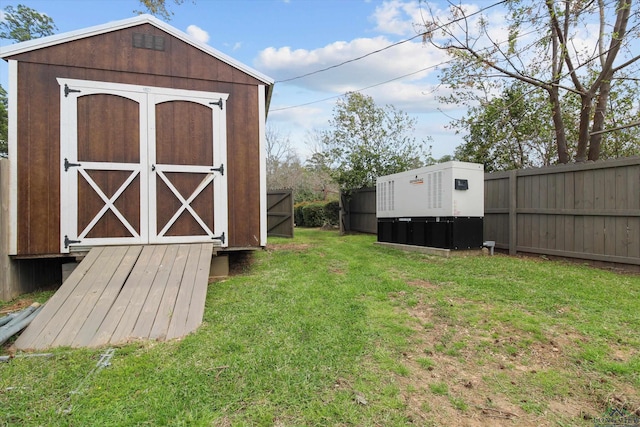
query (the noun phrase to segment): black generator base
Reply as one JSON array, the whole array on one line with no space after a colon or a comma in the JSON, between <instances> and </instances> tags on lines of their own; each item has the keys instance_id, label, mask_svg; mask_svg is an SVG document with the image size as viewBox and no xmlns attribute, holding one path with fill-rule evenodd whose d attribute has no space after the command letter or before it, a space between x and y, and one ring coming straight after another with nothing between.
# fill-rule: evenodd
<instances>
[{"instance_id":1,"label":"black generator base","mask_svg":"<svg viewBox=\"0 0 640 427\"><path fill-rule=\"evenodd\" d=\"M415 217L411 218L378 218L378 241L383 242L430 247L453 250L481 249L483 245L483 218L479 217Z\"/></svg>"}]
</instances>

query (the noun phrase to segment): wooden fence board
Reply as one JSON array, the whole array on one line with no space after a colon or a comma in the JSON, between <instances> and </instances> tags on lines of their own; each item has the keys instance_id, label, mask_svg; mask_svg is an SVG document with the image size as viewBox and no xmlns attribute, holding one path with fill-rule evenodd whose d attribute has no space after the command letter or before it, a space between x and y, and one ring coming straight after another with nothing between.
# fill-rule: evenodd
<instances>
[{"instance_id":1,"label":"wooden fence board","mask_svg":"<svg viewBox=\"0 0 640 427\"><path fill-rule=\"evenodd\" d=\"M571 257L582 257L583 259L640 265L640 231L638 227L640 220L640 157L610 161L515 171L516 206L515 212L511 211L510 218L514 218L517 228L508 233L509 245L498 246L512 250L513 243L521 251ZM493 240L495 236L486 234L498 229L493 223L503 213L499 210L503 202L496 202L494 194L503 191L498 181L501 176L499 172L495 178L488 173L485 177L485 223L489 225L485 230L485 239ZM496 233L503 242L504 237Z\"/></svg>"}]
</instances>

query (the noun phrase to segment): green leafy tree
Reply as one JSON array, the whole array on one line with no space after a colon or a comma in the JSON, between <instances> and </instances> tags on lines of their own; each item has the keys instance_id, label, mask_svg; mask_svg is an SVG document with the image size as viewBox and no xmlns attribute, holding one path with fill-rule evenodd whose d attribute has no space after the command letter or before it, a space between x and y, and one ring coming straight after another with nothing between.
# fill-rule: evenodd
<instances>
[{"instance_id":1,"label":"green leafy tree","mask_svg":"<svg viewBox=\"0 0 640 427\"><path fill-rule=\"evenodd\" d=\"M4 7L4 21L0 21L0 38L5 39L13 40L17 42L21 42L54 34L57 29L52 18L26 6L20 4L15 8L11 6Z\"/></svg>"},{"instance_id":2,"label":"green leafy tree","mask_svg":"<svg viewBox=\"0 0 640 427\"><path fill-rule=\"evenodd\" d=\"M455 156L457 160L484 163L486 171L492 171L544 166L552 164L556 161L556 147L553 142L554 132L550 110L551 106L542 90L529 88L516 80L500 94L468 109L467 115L464 119L452 122L452 126L464 133L463 138L465 142L456 148ZM640 97L640 84L636 81L625 79L613 81L606 117L604 121L606 128L616 130L603 133L600 158L607 159L640 155L640 126L624 127L620 124L637 123L637 101ZM578 139L580 100L571 94L565 94L561 100L563 107L563 120L567 128L568 150L575 150L571 142Z\"/></svg>"},{"instance_id":3,"label":"green leafy tree","mask_svg":"<svg viewBox=\"0 0 640 427\"><path fill-rule=\"evenodd\" d=\"M447 51L453 60L441 76L442 81L455 91L446 101L469 105L480 100L497 87L500 93L505 81L516 80L546 93L559 162L598 160L602 151L602 143L613 80L625 72L630 75L637 73L639 54L632 44L637 40L640 23L640 13L630 0L510 0L502 3L506 10L503 22L509 36L502 42L497 41L491 23L496 21L479 11L470 13L467 5L450 3L450 15L441 20L434 11L424 23L424 41ZM578 102L575 144L567 139L572 130L565 121L568 104L562 101L570 95ZM586 33L586 28L598 28L597 32Z\"/></svg>"},{"instance_id":4,"label":"green leafy tree","mask_svg":"<svg viewBox=\"0 0 640 427\"><path fill-rule=\"evenodd\" d=\"M374 185L377 177L399 172L422 166L429 155L425 140L418 143L413 135L415 119L410 118L406 113L390 105L383 107L377 106L372 97L355 92L351 92L338 101L333 111L333 117L330 121L331 129L322 134L322 152L325 164L329 166L333 178L343 190L350 190Z\"/></svg>"},{"instance_id":5,"label":"green leafy tree","mask_svg":"<svg viewBox=\"0 0 640 427\"><path fill-rule=\"evenodd\" d=\"M550 120L550 106L541 90L529 90L526 85L516 81L512 86L504 89L500 96L494 97L478 105L470 107L465 118L455 123L456 127L465 131L463 138L465 142L456 148L455 155L456 160L483 163L486 172L550 165L557 155L553 141L553 125Z\"/></svg>"}]
</instances>

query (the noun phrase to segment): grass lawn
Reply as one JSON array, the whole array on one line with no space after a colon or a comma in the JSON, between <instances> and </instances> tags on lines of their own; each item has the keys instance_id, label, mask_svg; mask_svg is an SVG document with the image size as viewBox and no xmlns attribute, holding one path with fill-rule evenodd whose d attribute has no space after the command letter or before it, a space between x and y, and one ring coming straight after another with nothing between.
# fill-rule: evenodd
<instances>
[{"instance_id":1,"label":"grass lawn","mask_svg":"<svg viewBox=\"0 0 640 427\"><path fill-rule=\"evenodd\" d=\"M209 285L203 326L181 341L162 343L136 343L116 349L108 367L95 368L105 349L55 349L51 357L21 357L0 364L0 425L57 425L348 426L442 425L447 426L593 426L613 408L640 416L640 276L609 272L575 264L499 255L443 258L403 252L374 245L375 237L363 235L342 236L326 231L297 228L295 239L269 239L269 250L257 252L237 275ZM46 300L52 293L26 295L22 301Z\"/></svg>"}]
</instances>

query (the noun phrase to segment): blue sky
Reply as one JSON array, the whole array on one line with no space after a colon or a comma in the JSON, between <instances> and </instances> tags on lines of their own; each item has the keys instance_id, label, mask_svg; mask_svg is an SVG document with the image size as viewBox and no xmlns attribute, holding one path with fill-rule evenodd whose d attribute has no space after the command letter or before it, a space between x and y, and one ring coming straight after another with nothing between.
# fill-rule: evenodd
<instances>
[{"instance_id":1,"label":"blue sky","mask_svg":"<svg viewBox=\"0 0 640 427\"><path fill-rule=\"evenodd\" d=\"M170 9L174 14L169 24L181 30L278 81L310 72L354 58L416 35L414 24L420 20L421 7L418 1L386 0L186 0L178 6L170 2ZM435 95L444 94L438 86L436 65L448 59L443 53L423 45L420 37L412 41L333 70L290 82L276 83L267 124L283 136L288 136L300 157L304 159L312 149L306 143L309 133L327 127L336 99L347 91L358 90L407 75L411 76L361 91L373 97L378 105L391 104L416 118L416 139L432 138L433 154L436 158L452 153L462 139L446 126L452 117L461 117L465 110L436 102ZM87 0L0 0L0 9L20 3L52 17L60 33L84 28L134 16L134 10L142 8L136 0L91 1ZM0 84L7 88L7 66L3 60L0 66ZM479 2L478 8L493 2ZM5 45L10 41L0 39L0 44ZM294 108L286 108L308 103L312 104Z\"/></svg>"}]
</instances>

